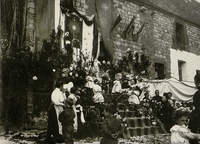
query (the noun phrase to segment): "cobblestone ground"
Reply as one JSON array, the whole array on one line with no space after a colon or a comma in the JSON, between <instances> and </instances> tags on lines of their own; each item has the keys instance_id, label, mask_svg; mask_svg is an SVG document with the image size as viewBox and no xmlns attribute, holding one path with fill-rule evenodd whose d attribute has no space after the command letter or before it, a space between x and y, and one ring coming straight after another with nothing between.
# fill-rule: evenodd
<instances>
[{"instance_id":1,"label":"cobblestone ground","mask_svg":"<svg viewBox=\"0 0 200 144\"><path fill-rule=\"evenodd\" d=\"M23 132L16 132L11 134L5 135L6 134L0 135L0 144L44 144L44 135L42 134L45 134L43 131L41 136L41 132L35 131L33 132L27 131ZM170 134L159 134L157 135L152 135L136 136L126 139L124 139L120 138L118 144L170 144ZM79 140L74 140L74 144L100 144L100 138L96 137L98 138L88 138L77 141Z\"/></svg>"}]
</instances>

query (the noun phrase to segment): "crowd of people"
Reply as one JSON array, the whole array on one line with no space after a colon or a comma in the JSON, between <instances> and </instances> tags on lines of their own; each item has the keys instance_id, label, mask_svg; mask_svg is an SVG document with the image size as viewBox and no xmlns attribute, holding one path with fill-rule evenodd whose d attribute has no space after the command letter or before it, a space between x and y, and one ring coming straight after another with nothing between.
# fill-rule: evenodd
<instances>
[{"instance_id":1,"label":"crowd of people","mask_svg":"<svg viewBox=\"0 0 200 144\"><path fill-rule=\"evenodd\" d=\"M184 102L178 102L172 98L172 92L164 92L161 97L159 90L155 90L155 95L150 97L149 91L142 92L144 91L137 86L137 81L131 78L126 87L121 81L122 76L119 72L116 76L112 86L111 93L106 96L103 90L98 79L93 80L92 77L87 77L87 82L84 86L92 91L92 95L90 100L86 98L86 100L91 101L95 106L100 105L104 108L100 110L103 118L102 117L101 132L101 144L105 144L110 143L117 144L117 138L122 134L124 129L121 120L126 116L122 114L118 114L118 104L121 103L125 105L125 110L131 110L135 112L133 116L142 117L148 117L155 120L155 119L161 123L162 123L163 127L166 132L171 133L171 140L172 144L176 144L181 143L185 144L189 143L193 144L197 144L200 139L200 126L199 122L200 118L200 75L198 72L194 78L195 84L198 90L194 95L193 102L188 103L183 101ZM57 80L56 87L52 93L51 98L52 103L49 109L48 120L47 143L60 143L73 144L74 134L78 131L80 122L82 124L87 123L87 119L85 115L84 107L81 101L85 100L81 95L81 91L73 85L73 83L64 84L62 80ZM110 97L115 98L110 101L106 99ZM111 96L116 95L113 97Z\"/></svg>"}]
</instances>

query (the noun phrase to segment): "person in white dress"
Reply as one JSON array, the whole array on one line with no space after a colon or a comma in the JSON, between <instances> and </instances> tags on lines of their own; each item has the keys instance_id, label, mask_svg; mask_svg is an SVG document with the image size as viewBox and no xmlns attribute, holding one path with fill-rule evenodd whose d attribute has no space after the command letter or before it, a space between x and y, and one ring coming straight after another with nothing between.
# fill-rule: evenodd
<instances>
[{"instance_id":1,"label":"person in white dress","mask_svg":"<svg viewBox=\"0 0 200 144\"><path fill-rule=\"evenodd\" d=\"M176 123L170 130L171 134L171 144L190 144L189 141L191 139L195 139L200 140L200 134L194 133L192 133L190 129L188 127L189 117L190 113L189 109L182 107L181 107L176 110L175 110L173 114L173 118Z\"/></svg>"},{"instance_id":2,"label":"person in white dress","mask_svg":"<svg viewBox=\"0 0 200 144\"><path fill-rule=\"evenodd\" d=\"M121 93L122 91L122 83L121 85L122 74L120 73L119 72L116 76L114 83L113 81L112 93Z\"/></svg>"},{"instance_id":3,"label":"person in white dress","mask_svg":"<svg viewBox=\"0 0 200 144\"><path fill-rule=\"evenodd\" d=\"M48 121L47 136L47 140L54 139L54 141L58 142L62 142L63 141L62 136L62 126L59 120L59 115L64 109L64 102L66 98L63 92L63 82L60 80L59 79L56 83L56 86L54 90L51 95L51 105L49 109L48 116Z\"/></svg>"},{"instance_id":4,"label":"person in white dress","mask_svg":"<svg viewBox=\"0 0 200 144\"><path fill-rule=\"evenodd\" d=\"M74 132L77 132L78 128L78 119L77 112L80 112L80 117L81 123L85 123L85 120L83 112L83 107L79 104L77 104L77 102L80 98L81 97L76 94L77 90L77 89L76 87L72 87L70 91L70 95L67 97L73 100L73 104L72 106L75 113L74 124ZM79 109L81 110L77 110L77 108Z\"/></svg>"},{"instance_id":5,"label":"person in white dress","mask_svg":"<svg viewBox=\"0 0 200 144\"><path fill-rule=\"evenodd\" d=\"M100 80L95 79L94 82L93 90L94 94L95 95L91 98L93 99L94 103L103 103L104 102L104 98L102 94L102 90L101 86L98 85L99 81Z\"/></svg>"}]
</instances>

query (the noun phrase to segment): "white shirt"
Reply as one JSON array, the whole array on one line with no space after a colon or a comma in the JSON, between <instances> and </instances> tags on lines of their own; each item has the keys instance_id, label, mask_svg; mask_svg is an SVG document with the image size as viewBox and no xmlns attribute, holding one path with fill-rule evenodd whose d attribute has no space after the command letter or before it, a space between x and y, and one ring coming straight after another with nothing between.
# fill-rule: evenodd
<instances>
[{"instance_id":1,"label":"white shirt","mask_svg":"<svg viewBox=\"0 0 200 144\"><path fill-rule=\"evenodd\" d=\"M189 144L189 139L200 139L200 134L196 134L191 132L190 129L189 129L185 126L175 125L170 129L171 133L171 144Z\"/></svg>"},{"instance_id":2,"label":"white shirt","mask_svg":"<svg viewBox=\"0 0 200 144\"><path fill-rule=\"evenodd\" d=\"M115 80L117 81L114 81L114 84L112 89L112 93L121 92L122 90L122 86L120 81L119 80Z\"/></svg>"},{"instance_id":3,"label":"white shirt","mask_svg":"<svg viewBox=\"0 0 200 144\"><path fill-rule=\"evenodd\" d=\"M51 100L54 105L54 106L56 113L57 118L58 126L59 134L63 135L62 134L62 127L61 123L58 119L59 118L59 114L63 111L64 101L66 98L62 91L58 88L54 88L56 89L52 92L51 96Z\"/></svg>"},{"instance_id":4,"label":"white shirt","mask_svg":"<svg viewBox=\"0 0 200 144\"><path fill-rule=\"evenodd\" d=\"M94 94L101 92L102 92L102 90L101 86L97 85L99 84L94 84L93 89Z\"/></svg>"},{"instance_id":5,"label":"white shirt","mask_svg":"<svg viewBox=\"0 0 200 144\"><path fill-rule=\"evenodd\" d=\"M137 96L133 94L129 96L128 100L129 104L140 104L140 100L139 100L138 96Z\"/></svg>"},{"instance_id":6,"label":"white shirt","mask_svg":"<svg viewBox=\"0 0 200 144\"><path fill-rule=\"evenodd\" d=\"M52 104L59 106L57 105L63 106L64 104L65 97L63 93L59 88L54 88L56 89L52 92L51 97L51 101L54 103Z\"/></svg>"}]
</instances>

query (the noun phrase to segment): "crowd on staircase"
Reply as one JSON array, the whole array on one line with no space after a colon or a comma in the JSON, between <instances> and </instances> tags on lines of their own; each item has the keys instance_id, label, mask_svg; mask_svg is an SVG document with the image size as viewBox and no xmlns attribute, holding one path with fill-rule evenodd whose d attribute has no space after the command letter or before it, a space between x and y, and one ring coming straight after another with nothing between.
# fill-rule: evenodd
<instances>
[{"instance_id":1,"label":"crowd on staircase","mask_svg":"<svg viewBox=\"0 0 200 144\"><path fill-rule=\"evenodd\" d=\"M52 104L49 111L47 138L48 143L52 142L62 142L64 141L73 143L73 139L83 139L87 137L101 137L101 143L116 143L118 138L130 138L134 136L164 134L168 134L172 132L172 128L177 121L174 117L174 113L181 109L190 113L197 112L197 107L194 103L178 102L172 98L172 92L164 92L161 97L159 90L157 89L154 96L150 96L149 92L146 88L142 88L137 85L137 80L129 77L129 81L122 83L122 73L117 73L111 89L106 82L103 86L99 80L89 76L85 85L84 88L80 89L76 88L72 82L65 84L61 81L57 81L56 87L51 96ZM70 104L65 102L71 100L70 107L74 115L67 126L71 125L71 129L68 133L63 130L63 121L59 120L60 114ZM198 134L194 136L186 139L198 139L200 138ZM111 93L106 93L105 89L101 89L106 87L111 90ZM182 116L185 117L189 118L187 114ZM193 133L198 133L197 129L195 132ZM64 132L66 136L63 136Z\"/></svg>"}]
</instances>

